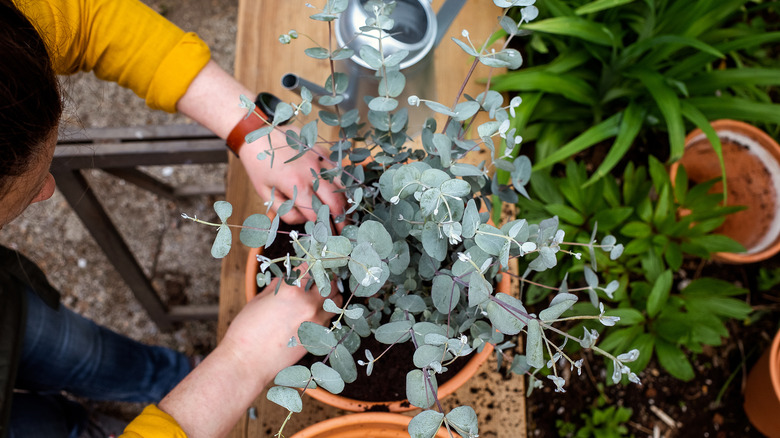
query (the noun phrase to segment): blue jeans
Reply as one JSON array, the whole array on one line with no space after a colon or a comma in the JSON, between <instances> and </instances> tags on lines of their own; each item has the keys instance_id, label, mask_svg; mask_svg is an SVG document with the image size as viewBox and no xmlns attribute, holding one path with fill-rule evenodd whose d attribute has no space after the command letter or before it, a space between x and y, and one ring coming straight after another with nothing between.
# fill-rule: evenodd
<instances>
[{"instance_id":1,"label":"blue jeans","mask_svg":"<svg viewBox=\"0 0 780 438\"><path fill-rule=\"evenodd\" d=\"M12 403L10 438L23 437L77 437L86 419L86 412L62 397L61 392L93 400L101 400L155 403L163 397L191 371L189 360L185 355L163 347L145 345L104 328L62 306L56 311L49 307L33 292L27 290L28 309L22 356L15 388L25 392L16 394ZM69 430L64 434L60 432L55 434L54 430Z\"/></svg>"}]
</instances>

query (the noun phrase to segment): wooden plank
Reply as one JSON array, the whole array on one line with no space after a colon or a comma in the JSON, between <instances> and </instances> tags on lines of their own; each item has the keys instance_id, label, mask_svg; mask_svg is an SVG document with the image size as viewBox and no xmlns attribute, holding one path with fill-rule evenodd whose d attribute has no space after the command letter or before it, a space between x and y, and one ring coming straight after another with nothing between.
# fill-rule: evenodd
<instances>
[{"instance_id":1,"label":"wooden plank","mask_svg":"<svg viewBox=\"0 0 780 438\"><path fill-rule=\"evenodd\" d=\"M286 101L298 101L296 94L281 87L281 77L288 72L296 73L317 84L323 84L329 73L326 62L304 56L303 51L312 45L307 36L322 44L327 44L327 25L307 18L315 11L304 6L305 0L239 0L235 71L236 78L254 91L269 91ZM491 379L476 378L452 397L449 401L473 402L486 431L485 437L506 436L525 437L524 379L516 378L506 382L494 371L478 373ZM469 0L448 30L435 54L435 74L438 100L451 106L471 65L471 59L451 41L451 37L460 37L462 29L468 29L473 38L486 38L498 28L497 19L500 12L489 0ZM244 268L248 253L234 236L233 248L222 264L218 340L222 337L230 322L245 303L243 290ZM256 415L245 416L233 430L230 437L272 437L286 416L285 410L265 400L263 393L253 405ZM240 163L231 156L226 185L226 197L234 206L233 218L243 218L260 210L261 201L251 194L251 185ZM306 398L303 413L293 415L285 428L286 437L317 421L346 413ZM484 85L477 84L474 79L487 77L488 71L484 66L479 66L465 89L466 93L475 96L484 90ZM290 45L280 45L277 37L291 29L296 29L302 37ZM441 7L445 0L433 0L434 9ZM486 395L485 387L497 392L495 396ZM473 162L485 159L483 155L474 157ZM491 371L488 364L481 371ZM501 406L498 410L487 406ZM443 122L443 117L438 117L439 124ZM511 405L511 409L502 408Z\"/></svg>"}]
</instances>

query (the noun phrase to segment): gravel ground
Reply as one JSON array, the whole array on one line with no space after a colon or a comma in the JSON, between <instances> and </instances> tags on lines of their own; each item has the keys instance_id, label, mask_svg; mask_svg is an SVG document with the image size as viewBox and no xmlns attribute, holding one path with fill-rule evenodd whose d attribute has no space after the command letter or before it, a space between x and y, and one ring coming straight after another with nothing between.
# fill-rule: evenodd
<instances>
[{"instance_id":1,"label":"gravel ground","mask_svg":"<svg viewBox=\"0 0 780 438\"><path fill-rule=\"evenodd\" d=\"M109 328L145 343L167 346L189 354L205 354L216 346L216 321L182 323L172 332L160 333L58 190L52 199L32 206L20 217L0 230L0 244L16 248L38 263L47 274L51 283L61 291L64 305ZM143 268L165 301L196 304L217 304L220 266L209 254L213 233L211 229L181 219L182 212L204 218L214 218L211 206L217 198L204 196L177 202L165 200L99 171L90 171L85 173L96 193ZM113 84L100 81L90 74L78 74L62 79L68 103L63 123L83 127L105 127L194 123L185 117L148 109L141 100L130 91ZM212 0L144 1L183 29L197 32L211 47L213 60L232 73L236 28L237 2ZM225 165L154 167L144 169L172 184L211 184L224 181ZM140 406L93 405L98 409L125 417L133 415Z\"/></svg>"}]
</instances>

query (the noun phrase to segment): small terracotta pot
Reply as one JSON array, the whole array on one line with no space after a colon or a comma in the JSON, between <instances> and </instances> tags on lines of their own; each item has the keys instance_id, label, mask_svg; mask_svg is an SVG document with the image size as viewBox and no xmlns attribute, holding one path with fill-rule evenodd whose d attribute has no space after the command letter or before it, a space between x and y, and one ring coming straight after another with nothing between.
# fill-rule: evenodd
<instances>
[{"instance_id":1,"label":"small terracotta pot","mask_svg":"<svg viewBox=\"0 0 780 438\"><path fill-rule=\"evenodd\" d=\"M329 419L311 426L295 434L290 438L409 438L407 429L412 417L398 414L374 412L372 413L362 413L347 415ZM446 438L450 436L445 429L441 428L434 438Z\"/></svg>"},{"instance_id":2,"label":"small terracotta pot","mask_svg":"<svg viewBox=\"0 0 780 438\"><path fill-rule=\"evenodd\" d=\"M780 438L780 331L778 331L769 349L765 351L757 363L750 371L744 393L744 409L751 423L761 432L769 438Z\"/></svg>"},{"instance_id":3,"label":"small terracotta pot","mask_svg":"<svg viewBox=\"0 0 780 438\"><path fill-rule=\"evenodd\" d=\"M712 258L727 263L752 263L767 259L780 251L780 158L780 146L768 134L749 124L733 120L718 120L711 123L722 142L727 185L727 205L744 205L747 209L728 215L723 224L715 231L737 241L746 248L746 253L715 253ZM684 166L691 182L699 183L721 177L721 168L711 144L700 129L696 129L686 136L684 156L670 167L670 174L673 182L679 165ZM713 188L713 192L722 192L722 185L719 181Z\"/></svg>"},{"instance_id":4,"label":"small terracotta pot","mask_svg":"<svg viewBox=\"0 0 780 438\"><path fill-rule=\"evenodd\" d=\"M337 408L353 412L378 411L403 412L417 409L406 400L402 400L375 402L352 399L331 393L318 387L314 389L308 389L304 392L317 400ZM482 351L474 355L460 371L438 387L438 395L441 399L453 393L475 375L483 363L487 361L493 351L493 345L486 344ZM256 295L257 286L256 279L258 268L257 255L261 252L260 248L252 248L248 256L245 280L245 293L248 302ZM497 286L497 291L510 293L511 279L508 275L503 275L502 280Z\"/></svg>"}]
</instances>

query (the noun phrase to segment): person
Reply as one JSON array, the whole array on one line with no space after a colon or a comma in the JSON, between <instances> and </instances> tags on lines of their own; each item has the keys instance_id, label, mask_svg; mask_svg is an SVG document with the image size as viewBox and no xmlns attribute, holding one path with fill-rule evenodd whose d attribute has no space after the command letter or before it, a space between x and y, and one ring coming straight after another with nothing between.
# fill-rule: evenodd
<instances>
[{"instance_id":1,"label":"person","mask_svg":"<svg viewBox=\"0 0 780 438\"><path fill-rule=\"evenodd\" d=\"M277 295L260 294L236 317L219 346L194 370L185 356L164 348L143 345L102 328L60 305L58 292L49 285L40 269L18 252L3 248L0 252L0 437L77 436L83 426L83 412L60 392L91 398L155 402L127 427L126 436L223 436L278 370L294 362L304 353L302 349L285 347L301 321L324 322L327 318L318 293L284 285ZM306 204L314 192L309 169L325 165L309 153L287 169L255 157L271 145L286 144L283 133L276 129L269 137L244 145L242 140L246 110L238 106L239 96L253 94L210 59L209 47L193 33L186 33L136 0L0 0L0 228L14 219L32 203L48 200L56 185L48 169L53 157L62 105L57 75L92 70L98 77L132 89L150 108L185 114L231 142L259 195L267 199L275 186L276 205L291 197L296 186L300 203L282 219L293 223L317 217ZM336 214L344 210L345 202L335 184L322 181L316 194ZM282 163L297 151L278 148L275 163Z\"/></svg>"}]
</instances>

